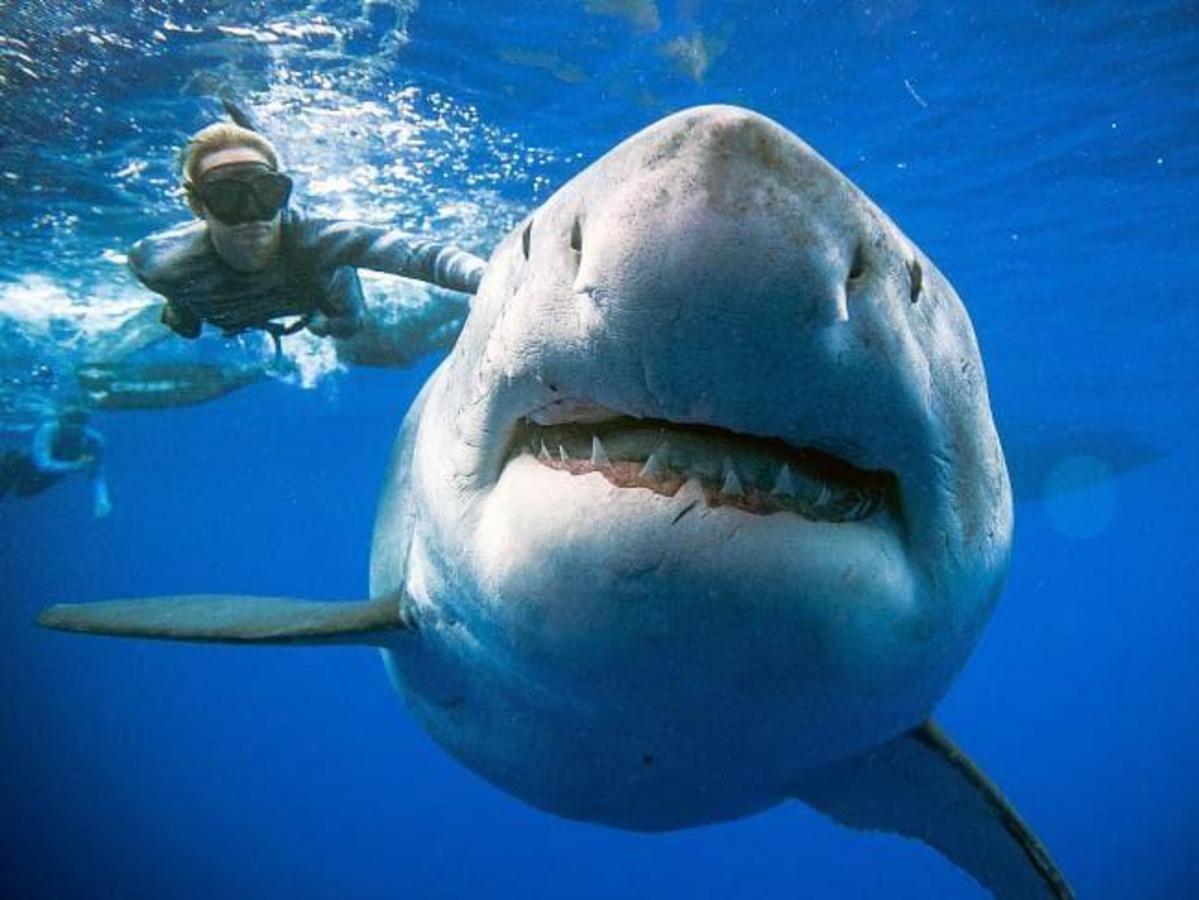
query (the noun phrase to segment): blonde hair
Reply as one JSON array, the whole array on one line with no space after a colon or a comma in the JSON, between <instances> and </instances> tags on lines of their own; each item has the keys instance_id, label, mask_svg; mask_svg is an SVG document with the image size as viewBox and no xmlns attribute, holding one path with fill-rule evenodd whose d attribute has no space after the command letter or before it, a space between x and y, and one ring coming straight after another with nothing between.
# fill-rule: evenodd
<instances>
[{"instance_id":1,"label":"blonde hair","mask_svg":"<svg viewBox=\"0 0 1199 900\"><path fill-rule=\"evenodd\" d=\"M274 146L261 134L228 122L218 122L204 128L191 137L181 153L181 169L186 188L194 185L199 165L203 158L217 152L233 148L244 147L255 150L262 154L272 168L278 168L278 158Z\"/></svg>"}]
</instances>

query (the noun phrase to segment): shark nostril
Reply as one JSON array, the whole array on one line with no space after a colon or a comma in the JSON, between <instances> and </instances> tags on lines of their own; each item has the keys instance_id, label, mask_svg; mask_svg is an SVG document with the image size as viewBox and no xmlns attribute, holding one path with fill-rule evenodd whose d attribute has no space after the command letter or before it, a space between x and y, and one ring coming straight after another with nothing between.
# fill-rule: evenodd
<instances>
[{"instance_id":1,"label":"shark nostril","mask_svg":"<svg viewBox=\"0 0 1199 900\"><path fill-rule=\"evenodd\" d=\"M866 263L865 254L862 245L860 244L855 248L847 278L847 286L861 279L864 275L866 271Z\"/></svg>"},{"instance_id":2,"label":"shark nostril","mask_svg":"<svg viewBox=\"0 0 1199 900\"><path fill-rule=\"evenodd\" d=\"M910 281L910 301L914 304L918 301L922 288L923 275L919 261L914 259L908 266Z\"/></svg>"},{"instance_id":3,"label":"shark nostril","mask_svg":"<svg viewBox=\"0 0 1199 900\"><path fill-rule=\"evenodd\" d=\"M531 231L533 223L531 219L522 232L522 249L523 255L526 261L529 259L531 246Z\"/></svg>"}]
</instances>

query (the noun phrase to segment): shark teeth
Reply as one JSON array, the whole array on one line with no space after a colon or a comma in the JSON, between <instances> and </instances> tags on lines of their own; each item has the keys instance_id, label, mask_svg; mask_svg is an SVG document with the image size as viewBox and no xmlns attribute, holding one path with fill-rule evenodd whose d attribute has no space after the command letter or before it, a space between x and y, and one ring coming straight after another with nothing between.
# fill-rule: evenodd
<instances>
[{"instance_id":1,"label":"shark teeth","mask_svg":"<svg viewBox=\"0 0 1199 900\"><path fill-rule=\"evenodd\" d=\"M778 497L796 497L797 493L789 465L784 463L780 469L771 492L772 495Z\"/></svg>"},{"instance_id":2,"label":"shark teeth","mask_svg":"<svg viewBox=\"0 0 1199 900\"><path fill-rule=\"evenodd\" d=\"M610 467L610 461L598 436L593 435L592 440L591 466L598 468L605 468Z\"/></svg>"},{"instance_id":3,"label":"shark teeth","mask_svg":"<svg viewBox=\"0 0 1199 900\"><path fill-rule=\"evenodd\" d=\"M578 476L596 472L617 487L648 490L674 498L689 480L702 486L706 507L732 507L756 514L790 512L812 521L841 522L865 519L890 506L894 481L889 472L857 470L851 464L813 449L803 448L797 450L772 439L748 438L710 428L677 426L631 419L624 427L526 424L525 452L542 465Z\"/></svg>"},{"instance_id":4,"label":"shark teeth","mask_svg":"<svg viewBox=\"0 0 1199 900\"><path fill-rule=\"evenodd\" d=\"M741 482L732 463L731 459L725 457L723 465L723 481L720 493L731 496L744 496L744 490Z\"/></svg>"},{"instance_id":5,"label":"shark teeth","mask_svg":"<svg viewBox=\"0 0 1199 900\"><path fill-rule=\"evenodd\" d=\"M817 493L813 501L814 504L818 506L824 505L828 503L831 497L831 492L826 484L821 483L817 485Z\"/></svg>"},{"instance_id":6,"label":"shark teeth","mask_svg":"<svg viewBox=\"0 0 1199 900\"><path fill-rule=\"evenodd\" d=\"M666 471L667 446L664 442L655 449L647 459L639 473L639 477L645 479L651 479L658 478L664 475Z\"/></svg>"}]
</instances>

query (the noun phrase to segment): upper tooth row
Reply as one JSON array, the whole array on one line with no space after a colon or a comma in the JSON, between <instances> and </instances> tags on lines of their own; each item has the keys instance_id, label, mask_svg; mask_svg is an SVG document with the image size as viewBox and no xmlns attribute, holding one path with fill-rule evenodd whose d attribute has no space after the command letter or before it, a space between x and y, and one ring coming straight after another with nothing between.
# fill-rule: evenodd
<instances>
[{"instance_id":1,"label":"upper tooth row","mask_svg":"<svg viewBox=\"0 0 1199 900\"><path fill-rule=\"evenodd\" d=\"M661 477L665 471L668 451L667 444L663 441L648 457L639 473L640 477L648 479ZM798 494L789 465L784 463L778 471L771 492L773 496L797 498ZM742 496L746 492L730 458L725 457L723 463L723 477L721 493L732 496ZM596 468L607 467L612 464L598 435L593 435L590 462ZM538 455L542 461L550 461L552 457L542 438ZM570 458L563 446L558 444L558 457L564 463ZM827 488L822 486L822 498L827 495Z\"/></svg>"}]
</instances>

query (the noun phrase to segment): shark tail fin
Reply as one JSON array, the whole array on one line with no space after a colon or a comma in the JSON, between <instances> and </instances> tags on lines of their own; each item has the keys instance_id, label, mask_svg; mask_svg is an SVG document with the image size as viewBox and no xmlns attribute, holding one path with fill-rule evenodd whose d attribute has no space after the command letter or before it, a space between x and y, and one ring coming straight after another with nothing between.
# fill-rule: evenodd
<instances>
[{"instance_id":1,"label":"shark tail fin","mask_svg":"<svg viewBox=\"0 0 1199 900\"><path fill-rule=\"evenodd\" d=\"M196 642L247 644L290 644L305 645L342 644L389 645L398 633L416 630L405 594L399 592L367 600L344 602L323 602L284 598L225 595L189 595L50 606L39 615L38 624L51 629L92 634Z\"/></svg>"},{"instance_id":2,"label":"shark tail fin","mask_svg":"<svg viewBox=\"0 0 1199 900\"><path fill-rule=\"evenodd\" d=\"M924 841L963 869L999 898L1052 898L1062 900L1075 896L1039 839L983 773L935 724L930 722L869 753L836 766L797 792L798 797L842 824L861 829L885 831Z\"/></svg>"}]
</instances>

